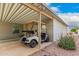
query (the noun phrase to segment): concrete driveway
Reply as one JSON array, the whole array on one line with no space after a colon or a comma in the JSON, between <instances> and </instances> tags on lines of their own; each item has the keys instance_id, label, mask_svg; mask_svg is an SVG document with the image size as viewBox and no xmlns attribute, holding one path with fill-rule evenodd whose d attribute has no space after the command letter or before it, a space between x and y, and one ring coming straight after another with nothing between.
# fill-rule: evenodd
<instances>
[{"instance_id":1,"label":"concrete driveway","mask_svg":"<svg viewBox=\"0 0 79 59\"><path fill-rule=\"evenodd\" d=\"M42 49L51 44L50 42L48 43L43 43L39 49L39 46L38 46L34 48L30 48L24 45L19 41L13 41L11 42L0 43L0 56L25 56L30 55L40 50L41 49Z\"/></svg>"}]
</instances>

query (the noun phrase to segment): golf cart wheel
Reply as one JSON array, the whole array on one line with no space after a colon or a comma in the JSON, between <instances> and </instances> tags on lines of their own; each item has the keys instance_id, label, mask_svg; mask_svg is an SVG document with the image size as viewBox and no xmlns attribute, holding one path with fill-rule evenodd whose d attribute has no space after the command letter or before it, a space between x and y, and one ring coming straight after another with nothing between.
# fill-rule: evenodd
<instances>
[{"instance_id":1,"label":"golf cart wheel","mask_svg":"<svg viewBox=\"0 0 79 59\"><path fill-rule=\"evenodd\" d=\"M30 47L33 48L37 45L37 41L36 40L32 40L29 44Z\"/></svg>"},{"instance_id":2,"label":"golf cart wheel","mask_svg":"<svg viewBox=\"0 0 79 59\"><path fill-rule=\"evenodd\" d=\"M22 38L21 42L24 43L26 39L27 38Z\"/></svg>"}]
</instances>

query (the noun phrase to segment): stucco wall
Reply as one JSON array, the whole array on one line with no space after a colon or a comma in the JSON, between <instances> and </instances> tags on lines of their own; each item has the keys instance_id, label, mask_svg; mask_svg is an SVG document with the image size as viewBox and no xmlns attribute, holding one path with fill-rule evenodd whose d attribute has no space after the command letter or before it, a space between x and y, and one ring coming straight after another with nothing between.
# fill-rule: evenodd
<instances>
[{"instance_id":1,"label":"stucco wall","mask_svg":"<svg viewBox=\"0 0 79 59\"><path fill-rule=\"evenodd\" d=\"M49 36L50 41L53 41L53 21L51 19L46 25L47 29L47 33Z\"/></svg>"},{"instance_id":2,"label":"stucco wall","mask_svg":"<svg viewBox=\"0 0 79 59\"><path fill-rule=\"evenodd\" d=\"M61 36L62 34L63 36L66 35L67 28L68 27L55 19L53 21L53 36L54 34L53 39L55 41L59 40L59 39Z\"/></svg>"},{"instance_id":3,"label":"stucco wall","mask_svg":"<svg viewBox=\"0 0 79 59\"><path fill-rule=\"evenodd\" d=\"M13 26L14 25L10 23L0 22L0 39L6 39L15 38L16 36L16 35L12 33Z\"/></svg>"}]
</instances>

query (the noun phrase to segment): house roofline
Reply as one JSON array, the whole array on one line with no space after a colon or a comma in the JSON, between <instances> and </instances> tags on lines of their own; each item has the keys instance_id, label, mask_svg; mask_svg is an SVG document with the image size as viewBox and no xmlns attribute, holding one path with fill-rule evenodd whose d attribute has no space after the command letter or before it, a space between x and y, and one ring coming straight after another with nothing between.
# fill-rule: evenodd
<instances>
[{"instance_id":1,"label":"house roofline","mask_svg":"<svg viewBox=\"0 0 79 59\"><path fill-rule=\"evenodd\" d=\"M53 13L52 15L59 21L67 26L69 25L58 16L57 15L53 10L48 7L46 3L42 3L49 11Z\"/></svg>"}]
</instances>

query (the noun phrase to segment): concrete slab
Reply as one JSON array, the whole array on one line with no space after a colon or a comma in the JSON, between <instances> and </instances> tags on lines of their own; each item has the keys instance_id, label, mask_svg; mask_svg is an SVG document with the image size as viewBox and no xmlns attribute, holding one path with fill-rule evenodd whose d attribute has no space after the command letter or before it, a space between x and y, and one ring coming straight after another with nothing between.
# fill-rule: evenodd
<instances>
[{"instance_id":1,"label":"concrete slab","mask_svg":"<svg viewBox=\"0 0 79 59\"><path fill-rule=\"evenodd\" d=\"M51 42L41 44L41 47L37 46L34 48L30 48L20 43L20 41L12 41L14 42L1 43L0 46L0 55L3 56L27 56L32 54L40 50L41 49L42 49L51 44Z\"/></svg>"}]
</instances>

